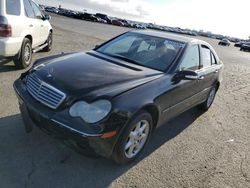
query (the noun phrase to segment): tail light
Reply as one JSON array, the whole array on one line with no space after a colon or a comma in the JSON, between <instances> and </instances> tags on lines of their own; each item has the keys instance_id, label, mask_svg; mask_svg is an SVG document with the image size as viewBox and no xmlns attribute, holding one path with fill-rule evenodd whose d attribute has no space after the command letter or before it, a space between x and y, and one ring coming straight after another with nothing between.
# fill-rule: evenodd
<instances>
[{"instance_id":1,"label":"tail light","mask_svg":"<svg viewBox=\"0 0 250 188\"><path fill-rule=\"evenodd\" d=\"M7 19L5 17L1 16L0 17L0 37L11 37L12 35L12 31L11 24L10 26L7 22Z\"/></svg>"}]
</instances>

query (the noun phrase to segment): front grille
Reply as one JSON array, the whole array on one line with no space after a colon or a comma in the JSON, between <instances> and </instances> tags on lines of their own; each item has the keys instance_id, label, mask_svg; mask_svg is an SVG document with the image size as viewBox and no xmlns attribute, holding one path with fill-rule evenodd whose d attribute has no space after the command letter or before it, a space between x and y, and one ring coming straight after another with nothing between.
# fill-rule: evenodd
<instances>
[{"instance_id":1,"label":"front grille","mask_svg":"<svg viewBox=\"0 0 250 188\"><path fill-rule=\"evenodd\" d=\"M40 80L36 75L32 74L28 76L27 81L27 89L30 95L32 95L36 100L49 107L53 109L56 109L64 100L66 96L64 93L46 83Z\"/></svg>"}]
</instances>

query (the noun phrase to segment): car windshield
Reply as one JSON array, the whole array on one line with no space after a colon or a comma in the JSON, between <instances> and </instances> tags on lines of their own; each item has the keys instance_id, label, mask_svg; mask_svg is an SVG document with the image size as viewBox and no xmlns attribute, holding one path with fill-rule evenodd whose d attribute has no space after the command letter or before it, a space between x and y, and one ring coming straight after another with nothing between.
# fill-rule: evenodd
<instances>
[{"instance_id":1,"label":"car windshield","mask_svg":"<svg viewBox=\"0 0 250 188\"><path fill-rule=\"evenodd\" d=\"M184 47L185 43L164 38L135 33L127 33L120 36L103 45L96 49L96 51L109 56L127 61L128 62L136 64L150 68L162 71L168 70L167 69L175 59L179 53Z\"/></svg>"}]
</instances>

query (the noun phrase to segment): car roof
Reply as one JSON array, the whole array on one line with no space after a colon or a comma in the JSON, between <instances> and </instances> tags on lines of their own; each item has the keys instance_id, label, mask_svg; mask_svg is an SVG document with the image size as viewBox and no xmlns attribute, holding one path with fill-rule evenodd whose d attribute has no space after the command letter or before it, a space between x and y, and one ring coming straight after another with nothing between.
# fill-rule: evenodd
<instances>
[{"instance_id":1,"label":"car roof","mask_svg":"<svg viewBox=\"0 0 250 188\"><path fill-rule=\"evenodd\" d=\"M186 43L189 43L195 41L200 41L200 40L189 37L182 36L178 35L165 32L156 31L146 30L135 30L137 31L132 31L130 32L136 33L148 35L152 36L165 38L174 40Z\"/></svg>"}]
</instances>

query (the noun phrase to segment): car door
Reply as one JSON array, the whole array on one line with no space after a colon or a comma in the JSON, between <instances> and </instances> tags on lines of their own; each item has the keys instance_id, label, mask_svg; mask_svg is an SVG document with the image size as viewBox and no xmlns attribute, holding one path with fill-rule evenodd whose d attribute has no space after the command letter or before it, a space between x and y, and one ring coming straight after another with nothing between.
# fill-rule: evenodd
<instances>
[{"instance_id":1,"label":"car door","mask_svg":"<svg viewBox=\"0 0 250 188\"><path fill-rule=\"evenodd\" d=\"M29 31L29 33L32 37L32 48L33 48L37 47L40 43L40 27L35 14L30 0L23 0L24 4L24 8L26 17L25 25L26 24Z\"/></svg>"},{"instance_id":2,"label":"car door","mask_svg":"<svg viewBox=\"0 0 250 188\"><path fill-rule=\"evenodd\" d=\"M35 26L36 30L33 32L35 32L37 37L38 37L38 45L39 45L43 44L46 40L48 36L48 29L47 31L44 23L43 16L43 15L39 8L37 4L32 1L30 1L31 3L31 5L35 15L35 19L33 19L33 23Z\"/></svg>"},{"instance_id":3,"label":"car door","mask_svg":"<svg viewBox=\"0 0 250 188\"><path fill-rule=\"evenodd\" d=\"M172 81L171 85L167 92L163 95L161 102L163 105L163 119L168 120L173 117L179 114L195 105L198 101L196 97L196 95L198 92L197 85L198 87L198 79L196 80L186 80ZM176 71L177 72L180 70L187 70L198 71L200 68L200 52L199 47L196 43L187 49L183 59L182 58L181 62Z\"/></svg>"},{"instance_id":4,"label":"car door","mask_svg":"<svg viewBox=\"0 0 250 188\"><path fill-rule=\"evenodd\" d=\"M205 100L211 87L215 85L219 76L219 68L217 64L215 56L208 46L202 44L201 46L200 44L201 58L201 70L200 68L197 72L202 79L199 80L198 83L199 81L198 88L199 95L198 93L199 100Z\"/></svg>"}]
</instances>

